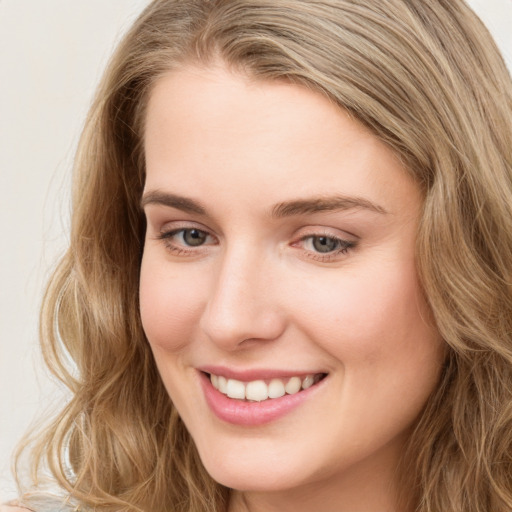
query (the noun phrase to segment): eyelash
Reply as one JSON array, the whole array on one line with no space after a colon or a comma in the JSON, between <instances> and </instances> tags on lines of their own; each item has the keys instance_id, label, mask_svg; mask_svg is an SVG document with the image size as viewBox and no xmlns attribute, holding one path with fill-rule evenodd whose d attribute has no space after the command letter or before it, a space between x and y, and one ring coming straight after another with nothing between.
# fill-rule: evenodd
<instances>
[{"instance_id":1,"label":"eyelash","mask_svg":"<svg viewBox=\"0 0 512 512\"><path fill-rule=\"evenodd\" d=\"M336 247L328 252L324 253L316 251L313 249L304 249L305 255L313 260L323 262L329 262L341 255L347 254L348 252L356 247L357 243L353 241L349 241L327 233L323 234L310 234L302 237L291 245L295 247L308 241L312 243L316 240L324 239L333 243ZM200 244L196 246L186 245L183 240L181 247L172 242L174 237L181 234L182 238L188 232L196 231L207 238L214 238L207 231L196 228L178 228L170 231L160 233L158 239L163 241L167 249L174 254L178 256L183 256L192 255L197 253L196 248L201 248L205 244Z\"/></svg>"}]
</instances>

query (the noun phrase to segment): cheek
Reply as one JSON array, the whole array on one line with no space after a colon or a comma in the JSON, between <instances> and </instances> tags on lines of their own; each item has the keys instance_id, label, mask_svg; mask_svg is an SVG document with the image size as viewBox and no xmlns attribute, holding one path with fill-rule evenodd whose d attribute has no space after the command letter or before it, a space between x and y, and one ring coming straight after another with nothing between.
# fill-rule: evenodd
<instances>
[{"instance_id":1,"label":"cheek","mask_svg":"<svg viewBox=\"0 0 512 512\"><path fill-rule=\"evenodd\" d=\"M198 312L201 308L202 299L201 292L203 288L194 275L188 276L174 272L168 262L159 263L157 259L145 255L142 261L140 281L140 312L143 327L149 342L153 349L159 348L165 351L177 351L184 347L190 339L191 333L198 320Z\"/></svg>"},{"instance_id":2,"label":"cheek","mask_svg":"<svg viewBox=\"0 0 512 512\"><path fill-rule=\"evenodd\" d=\"M363 273L355 269L352 275L348 272L344 274L342 280L331 279L315 283L315 287L304 290L295 309L302 312L303 329L328 352L345 366L348 373L354 368L383 373L401 363L404 371L413 373L425 360L438 363L440 342L428 308L423 298L414 265L407 263L375 267L375 272L369 265Z\"/></svg>"},{"instance_id":3,"label":"cheek","mask_svg":"<svg viewBox=\"0 0 512 512\"><path fill-rule=\"evenodd\" d=\"M377 440L390 439L413 424L438 382L444 357L441 340L430 318L428 307L423 299L414 268L388 266L385 272L367 272L351 279L345 275L343 283L323 283L325 293L315 295L313 289L306 291L303 302L297 307L304 312L303 330L308 329L308 336L337 362L342 370L333 372L334 379L339 377L339 420L345 425L347 436L357 438L362 446L372 448Z\"/></svg>"}]
</instances>

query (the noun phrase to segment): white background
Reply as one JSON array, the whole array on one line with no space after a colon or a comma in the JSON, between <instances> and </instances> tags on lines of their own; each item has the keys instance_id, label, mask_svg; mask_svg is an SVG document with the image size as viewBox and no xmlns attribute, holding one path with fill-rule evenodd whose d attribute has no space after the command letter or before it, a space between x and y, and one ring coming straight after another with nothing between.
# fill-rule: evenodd
<instances>
[{"instance_id":1,"label":"white background","mask_svg":"<svg viewBox=\"0 0 512 512\"><path fill-rule=\"evenodd\" d=\"M9 469L12 450L23 432L50 404L58 406L62 396L43 368L37 346L38 311L44 284L55 261L66 245L69 216L69 173L76 143L95 87L110 53L119 37L149 0L0 0L0 444L0 503L15 496L16 492ZM471 4L491 29L512 70L512 0L470 0Z\"/></svg>"}]
</instances>

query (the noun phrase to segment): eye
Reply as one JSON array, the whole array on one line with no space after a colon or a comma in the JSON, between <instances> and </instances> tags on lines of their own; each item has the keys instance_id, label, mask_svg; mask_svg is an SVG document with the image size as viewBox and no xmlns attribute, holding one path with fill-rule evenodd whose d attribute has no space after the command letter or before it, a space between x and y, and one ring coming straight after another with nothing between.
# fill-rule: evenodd
<instances>
[{"instance_id":1,"label":"eye","mask_svg":"<svg viewBox=\"0 0 512 512\"><path fill-rule=\"evenodd\" d=\"M205 231L195 228L178 228L160 234L158 238L164 241L168 250L177 254L184 254L192 251L196 248L214 243L214 237Z\"/></svg>"},{"instance_id":2,"label":"eye","mask_svg":"<svg viewBox=\"0 0 512 512\"><path fill-rule=\"evenodd\" d=\"M310 244L314 250L320 253L329 253L341 248L342 244L341 240L333 237L323 236L312 236L308 237Z\"/></svg>"},{"instance_id":3,"label":"eye","mask_svg":"<svg viewBox=\"0 0 512 512\"><path fill-rule=\"evenodd\" d=\"M319 261L330 261L340 255L343 255L356 246L356 242L347 240L334 236L326 234L320 234L316 235L308 235L301 238L299 244L309 257Z\"/></svg>"},{"instance_id":4,"label":"eye","mask_svg":"<svg viewBox=\"0 0 512 512\"><path fill-rule=\"evenodd\" d=\"M183 240L184 244L192 247L196 247L202 245L206 242L208 235L203 231L196 229L183 229L175 232L175 236L178 235Z\"/></svg>"}]
</instances>

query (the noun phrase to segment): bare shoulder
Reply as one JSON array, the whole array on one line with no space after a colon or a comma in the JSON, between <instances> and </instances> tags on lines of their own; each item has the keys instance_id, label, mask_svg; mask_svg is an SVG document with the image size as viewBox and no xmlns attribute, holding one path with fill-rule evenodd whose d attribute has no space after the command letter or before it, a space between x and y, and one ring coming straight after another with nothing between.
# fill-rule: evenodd
<instances>
[{"instance_id":1,"label":"bare shoulder","mask_svg":"<svg viewBox=\"0 0 512 512\"><path fill-rule=\"evenodd\" d=\"M0 512L30 512L30 509L13 505L0 505Z\"/></svg>"}]
</instances>

